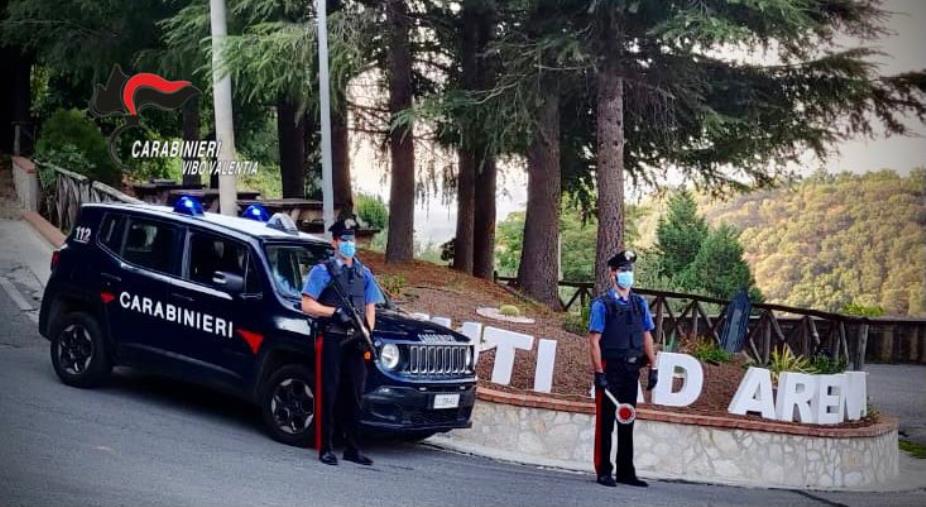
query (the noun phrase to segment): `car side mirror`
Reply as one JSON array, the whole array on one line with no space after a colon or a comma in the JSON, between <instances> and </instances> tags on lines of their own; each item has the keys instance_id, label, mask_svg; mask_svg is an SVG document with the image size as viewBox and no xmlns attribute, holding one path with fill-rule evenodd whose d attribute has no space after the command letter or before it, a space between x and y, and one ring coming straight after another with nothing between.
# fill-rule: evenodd
<instances>
[{"instance_id":1,"label":"car side mirror","mask_svg":"<svg viewBox=\"0 0 926 507\"><path fill-rule=\"evenodd\" d=\"M222 271L215 271L213 275L212 281L215 285L224 289L229 292L236 293L243 291L244 287L244 280L242 276L235 274Z\"/></svg>"}]
</instances>

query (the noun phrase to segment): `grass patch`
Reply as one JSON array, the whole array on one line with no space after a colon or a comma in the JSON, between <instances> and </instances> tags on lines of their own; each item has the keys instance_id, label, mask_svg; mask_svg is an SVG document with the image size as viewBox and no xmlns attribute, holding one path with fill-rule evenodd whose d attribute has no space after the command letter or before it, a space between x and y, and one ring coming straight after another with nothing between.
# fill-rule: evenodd
<instances>
[{"instance_id":1,"label":"grass patch","mask_svg":"<svg viewBox=\"0 0 926 507\"><path fill-rule=\"evenodd\" d=\"M914 458L921 459L926 459L926 445L908 440L900 439L899 442L899 448L913 456Z\"/></svg>"}]
</instances>

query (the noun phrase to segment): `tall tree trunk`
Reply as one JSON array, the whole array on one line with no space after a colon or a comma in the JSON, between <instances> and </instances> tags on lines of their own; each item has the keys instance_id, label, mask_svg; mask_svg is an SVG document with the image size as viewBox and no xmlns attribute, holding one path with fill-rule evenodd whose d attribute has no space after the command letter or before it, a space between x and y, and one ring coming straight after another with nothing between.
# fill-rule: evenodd
<instances>
[{"instance_id":1,"label":"tall tree trunk","mask_svg":"<svg viewBox=\"0 0 926 507\"><path fill-rule=\"evenodd\" d=\"M334 103L335 107L331 111L332 159L332 181L335 212L342 215L353 214L353 199L351 181L350 162L349 115L345 88L331 90L335 98ZM333 14L343 9L344 4L343 0L327 0L328 13Z\"/></svg>"},{"instance_id":2,"label":"tall tree trunk","mask_svg":"<svg viewBox=\"0 0 926 507\"><path fill-rule=\"evenodd\" d=\"M474 276L486 279L492 279L494 274L494 260L496 217L496 190L497 170L495 157L482 150L483 156L481 166L477 166L475 202L479 203L475 210L474 222L473 271Z\"/></svg>"},{"instance_id":3,"label":"tall tree trunk","mask_svg":"<svg viewBox=\"0 0 926 507\"><path fill-rule=\"evenodd\" d=\"M601 293L610 286L607 261L623 247L624 225L623 151L624 147L623 112L623 83L617 64L613 58L607 58L597 77L597 165L596 178L598 194L597 203L598 230L597 237L595 275L595 291Z\"/></svg>"},{"instance_id":4,"label":"tall tree trunk","mask_svg":"<svg viewBox=\"0 0 926 507\"><path fill-rule=\"evenodd\" d=\"M340 107L332 111L331 119L332 145L333 179L334 207L337 213L344 215L353 213L353 202L351 182L349 145L348 116L346 105L343 98L339 101Z\"/></svg>"},{"instance_id":5,"label":"tall tree trunk","mask_svg":"<svg viewBox=\"0 0 926 507\"><path fill-rule=\"evenodd\" d=\"M18 47L0 47L0 72L4 77L0 82L0 128L0 151L12 154L15 129L12 122L29 122L31 118L31 70L34 57L30 54L24 52ZM24 131L20 138L20 147L24 154L31 153L33 147L29 136L32 132Z\"/></svg>"},{"instance_id":6,"label":"tall tree trunk","mask_svg":"<svg viewBox=\"0 0 926 507\"><path fill-rule=\"evenodd\" d=\"M397 128L390 131L389 139L391 162L391 175L389 217L389 227L386 250L386 262L403 262L412 260L414 252L415 159L413 139L413 126L409 124L407 128ZM394 115L412 106L412 61L409 37L410 23L407 6L403 0L388 0L386 14L389 33L388 66L390 114Z\"/></svg>"},{"instance_id":7,"label":"tall tree trunk","mask_svg":"<svg viewBox=\"0 0 926 507\"><path fill-rule=\"evenodd\" d=\"M482 141L483 135L479 124L464 124L464 142L461 149L457 233L454 256L459 269L483 278L492 278L494 272L495 202L496 168L494 158ZM494 31L495 21L495 2L491 0L464 0L462 7L462 83L466 90L485 90L492 87L495 71L485 53Z\"/></svg>"},{"instance_id":8,"label":"tall tree trunk","mask_svg":"<svg viewBox=\"0 0 926 507\"><path fill-rule=\"evenodd\" d=\"M472 150L464 147L458 151L457 214L456 234L454 242L453 259L453 268L468 274L472 274L473 268L474 227L475 199L475 180L476 162Z\"/></svg>"},{"instance_id":9,"label":"tall tree trunk","mask_svg":"<svg viewBox=\"0 0 926 507\"><path fill-rule=\"evenodd\" d=\"M558 295L558 249L561 183L559 140L560 136L558 95L554 88L548 86L537 120L537 129L528 152L528 178L527 201L522 250L518 273L518 285L526 294L556 310L562 310Z\"/></svg>"},{"instance_id":10,"label":"tall tree trunk","mask_svg":"<svg viewBox=\"0 0 926 507\"><path fill-rule=\"evenodd\" d=\"M304 115L298 115L298 105L293 101L287 98L281 98L277 103L277 119L280 167L282 187L282 198L305 198L305 128Z\"/></svg>"},{"instance_id":11,"label":"tall tree trunk","mask_svg":"<svg viewBox=\"0 0 926 507\"><path fill-rule=\"evenodd\" d=\"M197 141L200 139L199 126L200 118L199 97L194 97L185 103L182 110L182 127L183 139L186 141ZM201 185L201 177L198 171L190 174L185 172L182 176L182 185ZM184 162L190 163L199 159L194 156L184 158Z\"/></svg>"}]
</instances>

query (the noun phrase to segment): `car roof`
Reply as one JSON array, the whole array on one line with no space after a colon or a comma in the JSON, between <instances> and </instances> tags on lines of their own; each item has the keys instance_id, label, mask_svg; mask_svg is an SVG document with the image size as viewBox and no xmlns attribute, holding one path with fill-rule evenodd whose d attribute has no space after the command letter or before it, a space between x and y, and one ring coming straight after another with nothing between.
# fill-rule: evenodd
<instances>
[{"instance_id":1,"label":"car roof","mask_svg":"<svg viewBox=\"0 0 926 507\"><path fill-rule=\"evenodd\" d=\"M319 236L300 231L296 234L291 234L269 227L264 223L255 220L209 212L205 212L202 216L191 216L175 212L171 207L148 204L108 203L87 203L82 206L88 207L130 212L143 214L180 223L202 227L221 233L236 233L260 239L306 241L316 243L327 244L327 240Z\"/></svg>"}]
</instances>

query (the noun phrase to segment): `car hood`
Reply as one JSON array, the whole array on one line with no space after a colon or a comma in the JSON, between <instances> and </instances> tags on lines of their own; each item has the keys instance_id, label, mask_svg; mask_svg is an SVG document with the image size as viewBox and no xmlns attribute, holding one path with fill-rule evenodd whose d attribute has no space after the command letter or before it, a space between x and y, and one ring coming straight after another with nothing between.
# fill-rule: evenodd
<instances>
[{"instance_id":1,"label":"car hood","mask_svg":"<svg viewBox=\"0 0 926 507\"><path fill-rule=\"evenodd\" d=\"M427 343L456 343L465 344L471 341L468 337L441 325L429 321L419 320L407 315L393 310L377 309L376 322L374 333L374 338L380 338L391 341L403 341Z\"/></svg>"}]
</instances>

